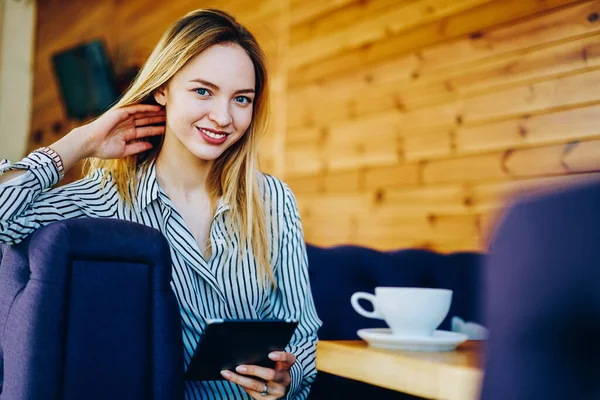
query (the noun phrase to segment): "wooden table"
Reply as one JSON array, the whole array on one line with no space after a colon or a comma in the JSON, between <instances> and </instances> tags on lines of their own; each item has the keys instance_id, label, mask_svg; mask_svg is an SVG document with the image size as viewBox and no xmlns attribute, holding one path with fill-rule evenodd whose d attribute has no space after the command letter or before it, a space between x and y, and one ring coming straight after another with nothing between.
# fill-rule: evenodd
<instances>
[{"instance_id":1,"label":"wooden table","mask_svg":"<svg viewBox=\"0 0 600 400\"><path fill-rule=\"evenodd\" d=\"M474 400L478 399L482 373L482 342L468 341L459 346L456 351L435 353L394 351L372 348L362 341L320 341L317 348L317 369L324 372L431 399L458 400Z\"/></svg>"}]
</instances>

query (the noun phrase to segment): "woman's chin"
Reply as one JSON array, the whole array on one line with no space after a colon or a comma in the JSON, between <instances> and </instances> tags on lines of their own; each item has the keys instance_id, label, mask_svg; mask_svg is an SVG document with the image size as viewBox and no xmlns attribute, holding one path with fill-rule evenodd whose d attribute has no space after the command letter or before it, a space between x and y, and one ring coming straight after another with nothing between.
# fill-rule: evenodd
<instances>
[{"instance_id":1,"label":"woman's chin","mask_svg":"<svg viewBox=\"0 0 600 400\"><path fill-rule=\"evenodd\" d=\"M192 154L197 158L206 161L213 161L217 159L224 152L225 148L207 148L204 146L199 147L201 148L189 149Z\"/></svg>"}]
</instances>

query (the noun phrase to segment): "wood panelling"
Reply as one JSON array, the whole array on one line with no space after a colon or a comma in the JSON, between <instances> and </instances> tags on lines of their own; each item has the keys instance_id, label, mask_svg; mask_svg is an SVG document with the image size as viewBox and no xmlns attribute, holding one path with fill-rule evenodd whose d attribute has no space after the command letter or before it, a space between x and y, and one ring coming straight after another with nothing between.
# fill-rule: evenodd
<instances>
[{"instance_id":1,"label":"wood panelling","mask_svg":"<svg viewBox=\"0 0 600 400\"><path fill-rule=\"evenodd\" d=\"M286 112L287 70L284 64L289 22L289 4L287 0L268 0L257 2L241 0L205 1L179 0L175 2L104 0L77 1L63 0L39 0L34 73L34 90L30 150L41 145L49 145L80 122L67 120L64 109L60 101L58 88L51 66L51 54L99 37L104 40L118 75L133 67L141 67L167 27L188 12L201 7L219 7L232 13L255 34L267 55L271 73L271 96L284 115L273 113L270 123L270 129L262 146L261 163L267 171L281 175L283 163L274 159L275 154L281 154L284 146L283 138L286 125ZM80 171L74 168L65 181L73 180L78 177Z\"/></svg>"},{"instance_id":2,"label":"wood panelling","mask_svg":"<svg viewBox=\"0 0 600 400\"><path fill-rule=\"evenodd\" d=\"M578 179L600 169L600 97L596 89L600 83L600 1L537 2L531 1L390 2L385 0L349 3L291 27L286 150L286 177L300 199L308 240L324 244L345 242L385 248L417 246L446 250L483 249L507 202L519 192L546 190ZM422 11L435 3L435 11L428 15ZM325 179L337 175L339 180Z\"/></svg>"},{"instance_id":3,"label":"wood panelling","mask_svg":"<svg viewBox=\"0 0 600 400\"><path fill-rule=\"evenodd\" d=\"M600 0L579 1L573 0L297 0L253 2L246 0L230 0L217 3L249 26L266 50L272 72L273 115L269 132L263 145L261 163L266 170L284 179L296 193L307 241L323 245L354 243L380 248L423 247L446 251L483 249L506 205L517 193L545 191L570 182L598 177L600 168L600 39ZM119 72L143 62L168 24L191 9L213 4L188 0L167 4L144 1L97 0L85 3L62 0L40 0L33 128L46 132L59 121L57 133L42 135L47 144L74 124L65 120L47 58L55 51L98 36L104 37Z\"/></svg>"},{"instance_id":4,"label":"wood panelling","mask_svg":"<svg viewBox=\"0 0 600 400\"><path fill-rule=\"evenodd\" d=\"M521 18L530 16L570 4L577 3L577 0L554 0L538 1L504 0L485 3L479 6L458 14L451 15L428 24L419 25L413 29L377 42L348 51L290 71L296 78L290 82L290 86L302 86L309 82L324 81L343 72L366 72L368 68L394 56L401 55L464 35L480 37L484 30L504 23L508 25ZM292 38L295 30L303 28L294 25L292 32ZM309 28L314 22L308 21ZM331 16L324 15L323 20Z\"/></svg>"}]
</instances>

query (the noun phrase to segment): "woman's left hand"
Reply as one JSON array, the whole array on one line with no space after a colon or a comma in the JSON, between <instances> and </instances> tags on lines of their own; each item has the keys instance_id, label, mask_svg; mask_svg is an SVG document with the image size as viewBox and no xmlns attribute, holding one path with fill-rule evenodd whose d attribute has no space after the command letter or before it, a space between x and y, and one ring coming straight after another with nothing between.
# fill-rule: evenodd
<instances>
[{"instance_id":1,"label":"woman's left hand","mask_svg":"<svg viewBox=\"0 0 600 400\"><path fill-rule=\"evenodd\" d=\"M289 371L292 365L296 362L296 358L293 354L285 352L274 352L269 354L269 358L277 362L274 369L262 367L254 365L241 365L236 368L237 374L231 371L221 371L224 378L241 386L252 398L257 400L268 399L280 399L286 395L287 389L291 382L291 377Z\"/></svg>"}]
</instances>

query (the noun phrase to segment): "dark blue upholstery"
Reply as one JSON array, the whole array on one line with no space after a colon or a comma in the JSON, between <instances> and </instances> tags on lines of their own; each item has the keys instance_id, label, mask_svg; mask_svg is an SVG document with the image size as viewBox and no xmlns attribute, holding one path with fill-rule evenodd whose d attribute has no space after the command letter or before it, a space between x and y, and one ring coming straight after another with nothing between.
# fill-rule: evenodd
<instances>
[{"instance_id":1,"label":"dark blue upholstery","mask_svg":"<svg viewBox=\"0 0 600 400\"><path fill-rule=\"evenodd\" d=\"M520 200L508 212L493 241L485 276L486 304L486 320L491 332L487 347L482 400L529 400L533 399L556 400L570 399L585 400L600 399L599 363L600 359L600 231L600 181L566 189L545 196Z\"/></svg>"},{"instance_id":2,"label":"dark blue upholstery","mask_svg":"<svg viewBox=\"0 0 600 400\"><path fill-rule=\"evenodd\" d=\"M450 289L454 291L451 308L447 317L439 328L449 330L452 316L458 316L468 321L481 322L483 318L480 304L481 288L480 281L482 256L475 253L460 253L445 255L425 250L401 250L390 252L380 252L372 249L355 246L343 246L324 248L307 245L311 285L317 311L324 324L318 333L321 340L358 340L357 329L386 326L384 321L365 318L356 313L350 303L350 296L358 290L373 293L376 286L426 287ZM318 374L310 399L352 398L403 399L412 397L322 373Z\"/></svg>"},{"instance_id":3,"label":"dark blue upholstery","mask_svg":"<svg viewBox=\"0 0 600 400\"><path fill-rule=\"evenodd\" d=\"M372 249L355 246L344 246L325 248L307 245L311 285L318 315L324 323L319 333L319 338L325 340L347 340L358 339L356 332L360 328L384 327L386 322L362 317L353 310L350 301L351 295L359 290L373 293L376 286L430 287L452 289L454 293L451 308L447 318L440 324L440 329L450 329L451 316L457 316L470 321L481 322L482 318L480 307L480 269L481 255L473 253L460 253L445 255L425 250L402 250L391 252L380 252Z\"/></svg>"},{"instance_id":4,"label":"dark blue upholstery","mask_svg":"<svg viewBox=\"0 0 600 400\"><path fill-rule=\"evenodd\" d=\"M1 400L131 399L183 399L183 351L179 308L170 287L171 267L168 243L158 231L138 224L111 219L75 219L52 224L38 231L22 244L1 247L0 282L0 374Z\"/></svg>"},{"instance_id":5,"label":"dark blue upholstery","mask_svg":"<svg viewBox=\"0 0 600 400\"><path fill-rule=\"evenodd\" d=\"M0 379L4 374L4 385L0 400L35 399L177 399L182 397L183 366L179 312L174 296L170 289L170 265L168 245L158 231L133 223L115 220L81 219L56 223L40 230L19 246L0 246ZM448 318L441 324L441 329L449 329L450 316L458 315L466 320L481 321L478 297L479 255L468 253L443 255L423 250L406 250L384 252L353 246L341 246L326 249L308 245L311 284L317 310L324 324L318 335L325 340L357 339L356 332L359 328L384 326L383 322L361 317L350 306L350 296L357 291L373 292L375 286L405 286L449 288L454 290L453 302ZM321 373L313 388L311 399L372 397L380 400L412 397Z\"/></svg>"}]
</instances>

